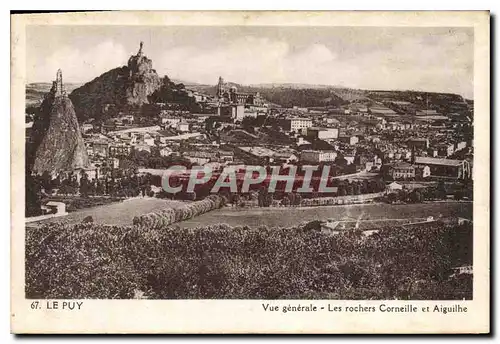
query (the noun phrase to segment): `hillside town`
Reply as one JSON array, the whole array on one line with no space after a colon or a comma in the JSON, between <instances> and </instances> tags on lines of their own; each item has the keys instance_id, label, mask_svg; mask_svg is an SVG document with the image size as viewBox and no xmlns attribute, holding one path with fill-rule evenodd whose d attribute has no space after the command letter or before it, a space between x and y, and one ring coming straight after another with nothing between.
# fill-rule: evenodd
<instances>
[{"instance_id":1,"label":"hillside town","mask_svg":"<svg viewBox=\"0 0 500 344\"><path fill-rule=\"evenodd\" d=\"M386 68L400 57L399 49L386 50L370 45L375 28L359 27L339 30L338 26L323 29L282 26L275 31L264 27L213 27L214 35L205 39L206 30L165 27L123 27L80 31L46 31L47 38L57 34L87 40L89 50L105 37L124 49L116 58L94 67L101 56L88 53L80 64L51 61L52 71L43 70L43 80L26 85L25 130L25 297L31 299L141 299L326 300L367 300L458 300L472 300L474 275L478 270L473 266L474 218L478 216L473 191L480 168L474 166L474 127L475 112L468 77L459 78L463 89L425 71L410 80L405 79L422 65L411 61L406 71ZM387 27L376 36L385 40L390 30L396 36L386 44L408 40L408 31L423 41L407 43L415 49L425 47L448 56L457 44L472 44L475 31L462 27L462 36L454 31L422 27L415 31ZM346 79L348 73L337 66L357 55L371 61L373 52L390 55L385 64L350 62L357 77ZM266 45L278 36L282 43L269 48L269 56L247 54L261 41L248 38L251 33L264 38ZM212 49L216 43L255 59L255 66L234 57L241 56ZM387 80L367 80L380 65ZM429 36L448 46L447 50L427 41ZM41 62L49 58L32 42ZM353 47L350 34L361 38ZM186 43L190 48L174 59ZM297 70L298 60L307 70Z\"/></svg>"},{"instance_id":2,"label":"hillside town","mask_svg":"<svg viewBox=\"0 0 500 344\"><path fill-rule=\"evenodd\" d=\"M459 96L410 92L368 92L339 106L308 107L300 106L284 107L268 101L259 93L240 92L234 84L224 81L223 76L205 93L189 89L183 85L176 85L168 91L183 94L161 102L161 96L147 98L141 105L117 110L117 104L105 103L101 107L102 117L85 119L77 126L82 139L74 150L73 163L50 163L52 151L36 155L31 175L39 176L45 195L117 195L121 197L154 196L162 195L161 178L167 168L179 164L187 167L206 166L219 173L229 170L240 171L248 166L293 166L330 165L330 181L338 190L327 195L312 194L305 197L356 195L373 192L425 189L438 184L448 186L449 194L461 189L455 199L471 199L473 158L473 103ZM129 59L130 73L150 73L153 64L144 56L142 42L139 51ZM63 82L63 71L59 70L53 85L54 99L68 99ZM26 114L27 149L40 138L36 133L32 115ZM179 194L179 198L197 199L204 196ZM383 185L376 188L369 187L367 183L375 181ZM450 109L455 112L443 112Z\"/></svg>"}]
</instances>

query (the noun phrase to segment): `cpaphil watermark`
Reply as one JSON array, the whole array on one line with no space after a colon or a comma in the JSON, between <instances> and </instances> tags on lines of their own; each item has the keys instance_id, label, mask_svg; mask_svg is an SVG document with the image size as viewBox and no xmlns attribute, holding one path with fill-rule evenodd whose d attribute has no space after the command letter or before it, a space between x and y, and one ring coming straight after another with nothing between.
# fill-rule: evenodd
<instances>
[{"instance_id":1,"label":"cpaphil watermark","mask_svg":"<svg viewBox=\"0 0 500 344\"><path fill-rule=\"evenodd\" d=\"M331 167L327 165L323 166L288 166L284 167L276 166L247 166L235 168L225 168L221 170L214 170L208 166L199 166L188 169L184 166L177 165L168 168L162 178L162 186L164 191L170 194L185 193L192 193L201 188L206 189L210 193L217 193L224 191L235 193L247 193L253 190L264 190L270 193L281 191L286 192L309 193L313 192L324 193L335 193L338 188L332 185L333 177Z\"/></svg>"}]
</instances>

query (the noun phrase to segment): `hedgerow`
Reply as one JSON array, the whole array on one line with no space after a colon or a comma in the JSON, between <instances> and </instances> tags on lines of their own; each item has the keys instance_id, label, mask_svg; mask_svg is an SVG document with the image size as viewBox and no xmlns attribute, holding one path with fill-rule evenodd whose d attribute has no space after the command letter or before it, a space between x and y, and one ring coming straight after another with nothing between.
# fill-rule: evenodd
<instances>
[{"instance_id":1,"label":"hedgerow","mask_svg":"<svg viewBox=\"0 0 500 344\"><path fill-rule=\"evenodd\" d=\"M367 237L356 231L348 231L335 235L322 232L319 226L301 226L289 228L266 228L232 227L222 224L190 229L159 225L160 220L167 222L178 213L167 210L159 217L145 217L143 226L109 226L91 223L72 226L52 224L39 228L26 228L26 298L74 298L117 299L132 298L139 293L150 299L242 299L313 298L342 299L459 299L472 297L472 275L460 275L459 279L450 277L453 267L472 264L472 225L437 224L394 228L380 228L378 233Z\"/></svg>"},{"instance_id":2,"label":"hedgerow","mask_svg":"<svg viewBox=\"0 0 500 344\"><path fill-rule=\"evenodd\" d=\"M212 210L221 208L225 203L225 199L223 196L215 195L211 195L200 201L185 204L181 207L175 208L168 208L160 211L149 213L139 216L134 217L133 221L133 225L141 226L151 228L161 228L177 222L187 220Z\"/></svg>"}]
</instances>

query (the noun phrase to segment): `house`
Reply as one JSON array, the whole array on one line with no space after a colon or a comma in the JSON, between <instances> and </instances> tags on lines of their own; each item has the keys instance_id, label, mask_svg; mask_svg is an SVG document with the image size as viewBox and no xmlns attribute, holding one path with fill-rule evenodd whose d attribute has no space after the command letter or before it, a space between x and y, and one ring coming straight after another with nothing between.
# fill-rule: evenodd
<instances>
[{"instance_id":1,"label":"house","mask_svg":"<svg viewBox=\"0 0 500 344\"><path fill-rule=\"evenodd\" d=\"M459 160L438 158L426 157L415 157L415 164L418 166L428 166L430 169L430 174L434 177L440 177L458 179L464 179L471 178L472 174L472 168L467 160Z\"/></svg>"},{"instance_id":2,"label":"house","mask_svg":"<svg viewBox=\"0 0 500 344\"><path fill-rule=\"evenodd\" d=\"M189 130L189 124L185 122L179 122L178 124L177 122L176 128L178 131L183 132L188 132Z\"/></svg>"},{"instance_id":3,"label":"house","mask_svg":"<svg viewBox=\"0 0 500 344\"><path fill-rule=\"evenodd\" d=\"M215 152L193 151L189 151L191 152L184 152L183 157L187 159L192 163L198 164L199 165L203 165L211 161L212 160L216 160L217 158L217 153Z\"/></svg>"},{"instance_id":4,"label":"house","mask_svg":"<svg viewBox=\"0 0 500 344\"><path fill-rule=\"evenodd\" d=\"M219 160L222 162L230 162L234 161L234 152L232 151L219 150L218 152L219 156Z\"/></svg>"},{"instance_id":5,"label":"house","mask_svg":"<svg viewBox=\"0 0 500 344\"><path fill-rule=\"evenodd\" d=\"M339 108L329 109L329 114L340 115L348 115L352 112L350 111L352 110L348 109Z\"/></svg>"},{"instance_id":6,"label":"house","mask_svg":"<svg viewBox=\"0 0 500 344\"><path fill-rule=\"evenodd\" d=\"M168 127L176 127L178 123L180 123L182 118L170 116L161 116L160 119L161 124L165 125Z\"/></svg>"},{"instance_id":7,"label":"house","mask_svg":"<svg viewBox=\"0 0 500 344\"><path fill-rule=\"evenodd\" d=\"M293 106L293 110L301 111L302 112L306 112L306 114L309 110L309 109L305 107Z\"/></svg>"},{"instance_id":8,"label":"house","mask_svg":"<svg viewBox=\"0 0 500 344\"><path fill-rule=\"evenodd\" d=\"M130 114L125 114L127 115L121 115L118 117L116 119L117 124L133 124L135 117L134 119L134 115Z\"/></svg>"},{"instance_id":9,"label":"house","mask_svg":"<svg viewBox=\"0 0 500 344\"><path fill-rule=\"evenodd\" d=\"M92 124L88 123L85 123L81 125L81 130L84 134L85 133L89 131L94 129L92 128L94 128Z\"/></svg>"},{"instance_id":10,"label":"house","mask_svg":"<svg viewBox=\"0 0 500 344\"><path fill-rule=\"evenodd\" d=\"M155 146L155 138L148 134L144 136L143 140L144 144L146 144L150 146Z\"/></svg>"},{"instance_id":11,"label":"house","mask_svg":"<svg viewBox=\"0 0 500 344\"><path fill-rule=\"evenodd\" d=\"M302 137L298 137L297 141L296 145L297 143L297 146L305 145L310 144L312 143L306 140Z\"/></svg>"},{"instance_id":12,"label":"house","mask_svg":"<svg viewBox=\"0 0 500 344\"><path fill-rule=\"evenodd\" d=\"M311 127L307 128L307 137L316 139L325 140L329 140L338 138L339 134L339 129L337 128L324 128L314 127Z\"/></svg>"},{"instance_id":13,"label":"house","mask_svg":"<svg viewBox=\"0 0 500 344\"><path fill-rule=\"evenodd\" d=\"M240 120L241 121L244 117L248 117L257 118L258 114L258 112L253 110L251 110L247 108L245 108L243 113L243 117L239 118L236 118L236 120Z\"/></svg>"},{"instance_id":14,"label":"house","mask_svg":"<svg viewBox=\"0 0 500 344\"><path fill-rule=\"evenodd\" d=\"M381 142L381 140L380 136L372 135L374 136L367 136L366 139L368 142L377 143Z\"/></svg>"},{"instance_id":15,"label":"house","mask_svg":"<svg viewBox=\"0 0 500 344\"><path fill-rule=\"evenodd\" d=\"M440 114L435 110L419 110L417 111L416 112L416 116L436 116Z\"/></svg>"},{"instance_id":16,"label":"house","mask_svg":"<svg viewBox=\"0 0 500 344\"><path fill-rule=\"evenodd\" d=\"M334 118L326 118L325 121L328 125L337 125L341 122L340 121Z\"/></svg>"},{"instance_id":17,"label":"house","mask_svg":"<svg viewBox=\"0 0 500 344\"><path fill-rule=\"evenodd\" d=\"M355 155L344 155L344 159L347 161L347 165L350 165L354 163L355 159Z\"/></svg>"},{"instance_id":18,"label":"house","mask_svg":"<svg viewBox=\"0 0 500 344\"><path fill-rule=\"evenodd\" d=\"M457 142L456 147L456 151L461 150L467 147L467 142L465 141L461 141Z\"/></svg>"},{"instance_id":19,"label":"house","mask_svg":"<svg viewBox=\"0 0 500 344\"><path fill-rule=\"evenodd\" d=\"M359 142L359 138L356 136L342 135L337 138L342 142L346 143L350 145L354 145L358 143Z\"/></svg>"},{"instance_id":20,"label":"house","mask_svg":"<svg viewBox=\"0 0 500 344\"><path fill-rule=\"evenodd\" d=\"M394 163L383 165L381 169L382 173L385 177L390 177L395 180L399 180L410 179L415 178L415 167L409 163L403 162Z\"/></svg>"},{"instance_id":21,"label":"house","mask_svg":"<svg viewBox=\"0 0 500 344\"><path fill-rule=\"evenodd\" d=\"M245 146L243 147L237 147L237 150L235 151L244 162L248 164L260 164L272 162L274 161L275 151L268 148L263 147L259 146L251 146L249 147Z\"/></svg>"},{"instance_id":22,"label":"house","mask_svg":"<svg viewBox=\"0 0 500 344\"><path fill-rule=\"evenodd\" d=\"M392 122L388 122L386 126L387 129L395 131L400 130L402 130L401 131L406 129L406 127L403 123L394 121L390 121Z\"/></svg>"},{"instance_id":23,"label":"house","mask_svg":"<svg viewBox=\"0 0 500 344\"><path fill-rule=\"evenodd\" d=\"M129 156L132 150L132 146L130 144L122 143L114 143L109 146L109 156L112 157L122 157Z\"/></svg>"},{"instance_id":24,"label":"house","mask_svg":"<svg viewBox=\"0 0 500 344\"><path fill-rule=\"evenodd\" d=\"M389 108L382 106L371 106L369 110L370 113L376 115L396 115L396 112L393 110Z\"/></svg>"},{"instance_id":25,"label":"house","mask_svg":"<svg viewBox=\"0 0 500 344\"><path fill-rule=\"evenodd\" d=\"M403 188L404 187L400 184L396 182L392 182L386 186L386 190L389 191L393 191L402 190Z\"/></svg>"},{"instance_id":26,"label":"house","mask_svg":"<svg viewBox=\"0 0 500 344\"><path fill-rule=\"evenodd\" d=\"M108 156L109 142L107 141L101 140L97 140L99 141L95 141L91 142L92 150L92 155L95 156L107 157Z\"/></svg>"},{"instance_id":27,"label":"house","mask_svg":"<svg viewBox=\"0 0 500 344\"><path fill-rule=\"evenodd\" d=\"M283 128L285 131L294 132L301 132L305 129L312 127L313 123L312 124L312 119L308 118L300 117L296 117L292 118L286 119L283 122Z\"/></svg>"},{"instance_id":28,"label":"house","mask_svg":"<svg viewBox=\"0 0 500 344\"><path fill-rule=\"evenodd\" d=\"M305 150L301 152L300 157L300 162L311 163L331 162L335 161L335 160L337 156L337 152L333 151L313 150Z\"/></svg>"},{"instance_id":29,"label":"house","mask_svg":"<svg viewBox=\"0 0 500 344\"><path fill-rule=\"evenodd\" d=\"M241 121L245 116L245 109L243 104L224 104L217 107L217 115L221 117L234 119L232 120L236 121L239 120Z\"/></svg>"},{"instance_id":30,"label":"house","mask_svg":"<svg viewBox=\"0 0 500 344\"><path fill-rule=\"evenodd\" d=\"M109 157L107 161L108 166L115 169L119 168L119 164L120 160L116 157Z\"/></svg>"},{"instance_id":31,"label":"house","mask_svg":"<svg viewBox=\"0 0 500 344\"><path fill-rule=\"evenodd\" d=\"M194 113L189 115L193 118L194 118L194 121L201 124L202 123L203 123L211 116L207 114L202 114Z\"/></svg>"},{"instance_id":32,"label":"house","mask_svg":"<svg viewBox=\"0 0 500 344\"><path fill-rule=\"evenodd\" d=\"M427 178L431 176L431 171L429 166L425 165L420 165L415 167L415 177L418 179L423 179Z\"/></svg>"},{"instance_id":33,"label":"house","mask_svg":"<svg viewBox=\"0 0 500 344\"><path fill-rule=\"evenodd\" d=\"M412 138L407 141L409 147L412 148L425 150L429 148L429 140L426 138Z\"/></svg>"},{"instance_id":34,"label":"house","mask_svg":"<svg viewBox=\"0 0 500 344\"><path fill-rule=\"evenodd\" d=\"M445 143L437 145L437 155L441 157L447 157L453 154L454 152L454 144Z\"/></svg>"},{"instance_id":35,"label":"house","mask_svg":"<svg viewBox=\"0 0 500 344\"><path fill-rule=\"evenodd\" d=\"M150 153L151 153L151 146L146 144L138 144L134 146L134 150L138 152L143 151Z\"/></svg>"},{"instance_id":36,"label":"house","mask_svg":"<svg viewBox=\"0 0 500 344\"><path fill-rule=\"evenodd\" d=\"M438 152L437 148L432 148L432 147L427 150L427 154L431 157L435 157L434 158L438 156Z\"/></svg>"},{"instance_id":37,"label":"house","mask_svg":"<svg viewBox=\"0 0 500 344\"><path fill-rule=\"evenodd\" d=\"M164 147L159 150L160 156L165 157L170 156L173 152L173 150L169 147Z\"/></svg>"}]
</instances>

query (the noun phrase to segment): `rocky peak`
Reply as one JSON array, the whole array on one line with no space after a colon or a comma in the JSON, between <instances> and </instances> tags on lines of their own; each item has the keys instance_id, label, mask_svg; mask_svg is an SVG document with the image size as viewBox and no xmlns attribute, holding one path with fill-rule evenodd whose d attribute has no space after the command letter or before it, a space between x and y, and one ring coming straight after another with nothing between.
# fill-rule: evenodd
<instances>
[{"instance_id":1,"label":"rocky peak","mask_svg":"<svg viewBox=\"0 0 500 344\"><path fill-rule=\"evenodd\" d=\"M39 112L34 119L33 132L35 139L33 143L34 153L33 160L30 164L33 172L40 174L46 172L53 174L64 171L70 171L79 168L83 168L89 165L88 159L73 105L71 101L66 94L62 80L62 71L58 69L56 77L51 90L45 97Z\"/></svg>"},{"instance_id":2,"label":"rocky peak","mask_svg":"<svg viewBox=\"0 0 500 344\"><path fill-rule=\"evenodd\" d=\"M148 97L154 92L161 87L161 81L157 73L152 67L152 60L145 55L143 42L141 42L138 52L130 57L126 66L116 68L105 73L79 88L74 90L70 96L75 106L79 118L85 120L89 118L100 119L107 116L106 110L111 104L116 111L124 111L129 105L138 106L149 103Z\"/></svg>"},{"instance_id":3,"label":"rocky peak","mask_svg":"<svg viewBox=\"0 0 500 344\"><path fill-rule=\"evenodd\" d=\"M128 67L130 72L130 76L132 77L137 74L142 75L152 72L152 60L147 58L143 53L143 43L141 40L139 50L137 54L130 57L128 61Z\"/></svg>"},{"instance_id":4,"label":"rocky peak","mask_svg":"<svg viewBox=\"0 0 500 344\"><path fill-rule=\"evenodd\" d=\"M56 76L56 80L54 82L53 80L52 91L53 92L55 97L59 97L66 96L66 94L63 83L62 78L62 73L61 69L58 69L57 72Z\"/></svg>"}]
</instances>

